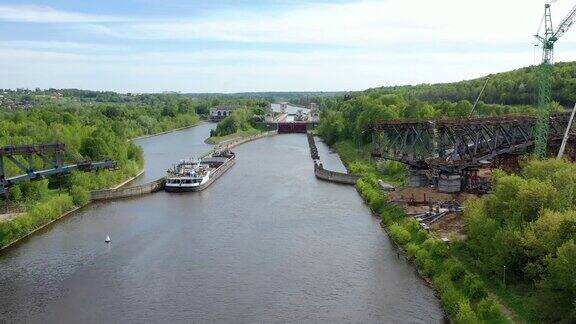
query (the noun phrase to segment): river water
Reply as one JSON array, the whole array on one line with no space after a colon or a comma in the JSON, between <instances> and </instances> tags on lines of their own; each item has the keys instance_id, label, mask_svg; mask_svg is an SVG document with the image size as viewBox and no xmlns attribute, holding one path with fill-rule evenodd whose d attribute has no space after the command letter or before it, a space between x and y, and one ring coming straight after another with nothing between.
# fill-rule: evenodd
<instances>
[{"instance_id":1,"label":"river water","mask_svg":"<svg viewBox=\"0 0 576 324\"><path fill-rule=\"evenodd\" d=\"M90 205L79 212L58 222L14 247L0 253L0 322L80 323L206 322L263 323L281 322L370 323L436 323L444 321L439 302L407 262L398 258L387 236L353 188L315 180L305 135L293 134L261 139L235 148L239 160L225 175L202 193L170 194L162 192L139 198ZM204 124L195 129L139 140L146 153L147 179L156 179L170 162L181 158L186 149L178 145L200 148L212 125ZM326 167L343 170L337 155L329 152L324 143L318 142L319 153ZM103 243L107 233L112 237L112 244Z\"/></svg>"}]
</instances>

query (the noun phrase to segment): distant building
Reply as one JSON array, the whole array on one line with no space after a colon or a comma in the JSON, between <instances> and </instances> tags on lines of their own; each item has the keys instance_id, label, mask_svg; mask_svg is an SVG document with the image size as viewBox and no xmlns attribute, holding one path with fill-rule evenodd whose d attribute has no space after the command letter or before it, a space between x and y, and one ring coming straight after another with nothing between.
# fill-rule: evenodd
<instances>
[{"instance_id":1,"label":"distant building","mask_svg":"<svg viewBox=\"0 0 576 324\"><path fill-rule=\"evenodd\" d=\"M270 111L265 114L265 122L269 123L274 122L274 113Z\"/></svg>"},{"instance_id":2,"label":"distant building","mask_svg":"<svg viewBox=\"0 0 576 324\"><path fill-rule=\"evenodd\" d=\"M310 110L309 117L309 121L317 123L318 121L319 123L319 107L317 103L310 103Z\"/></svg>"},{"instance_id":3,"label":"distant building","mask_svg":"<svg viewBox=\"0 0 576 324\"><path fill-rule=\"evenodd\" d=\"M219 121L229 116L236 110L240 108L241 107L225 106L218 106L210 108L210 120L213 121Z\"/></svg>"}]
</instances>

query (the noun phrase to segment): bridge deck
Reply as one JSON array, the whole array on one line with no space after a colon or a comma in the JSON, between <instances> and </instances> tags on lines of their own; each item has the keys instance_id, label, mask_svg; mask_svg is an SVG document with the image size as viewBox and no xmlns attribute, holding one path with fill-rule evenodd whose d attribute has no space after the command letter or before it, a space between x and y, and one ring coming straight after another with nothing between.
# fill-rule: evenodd
<instances>
[{"instance_id":1,"label":"bridge deck","mask_svg":"<svg viewBox=\"0 0 576 324\"><path fill-rule=\"evenodd\" d=\"M96 162L84 161L68 165L64 165L62 156L65 151L65 145L61 143L55 143L51 144L42 144L0 147L0 195L5 195L8 188L20 182L39 180L51 175L69 173L75 171L90 171L100 169L110 169L116 167L116 162L112 160L107 160ZM15 176L8 177L4 166L7 161L11 162L23 173ZM34 157L38 158L44 163L43 169L37 170ZM19 156L23 158L15 158Z\"/></svg>"},{"instance_id":2,"label":"bridge deck","mask_svg":"<svg viewBox=\"0 0 576 324\"><path fill-rule=\"evenodd\" d=\"M537 117L530 115L509 115L496 117L481 117L461 119L419 120L397 120L378 123L370 126L369 130L373 136L373 140L377 147L373 155L382 157L402 162L417 168L433 168L453 172L470 167L475 167L502 154L521 153L534 144L534 127ZM553 113L550 118L550 140L554 141L562 138L568 124L570 113Z\"/></svg>"}]
</instances>

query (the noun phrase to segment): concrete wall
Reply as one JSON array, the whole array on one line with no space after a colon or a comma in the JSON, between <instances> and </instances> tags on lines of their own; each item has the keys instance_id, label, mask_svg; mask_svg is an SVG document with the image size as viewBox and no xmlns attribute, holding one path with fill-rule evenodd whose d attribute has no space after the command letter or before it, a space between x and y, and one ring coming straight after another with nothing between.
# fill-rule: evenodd
<instances>
[{"instance_id":1,"label":"concrete wall","mask_svg":"<svg viewBox=\"0 0 576 324\"><path fill-rule=\"evenodd\" d=\"M356 185L356 183L359 178L358 176L352 175L345 173L337 172L324 169L321 164L315 164L314 167L315 176L319 179L332 182L349 185Z\"/></svg>"},{"instance_id":2,"label":"concrete wall","mask_svg":"<svg viewBox=\"0 0 576 324\"><path fill-rule=\"evenodd\" d=\"M271 136L277 135L277 131L268 131L270 132L266 132L248 137L238 138L222 142L216 145L214 149L206 153L205 156L212 153L217 149L219 149L226 148L231 149L242 144L266 137Z\"/></svg>"},{"instance_id":3,"label":"concrete wall","mask_svg":"<svg viewBox=\"0 0 576 324\"><path fill-rule=\"evenodd\" d=\"M161 178L157 180L146 184L128 188L112 189L95 191L91 192L91 201L97 201L108 200L125 198L138 196L155 192L163 190L165 182L165 178Z\"/></svg>"},{"instance_id":4,"label":"concrete wall","mask_svg":"<svg viewBox=\"0 0 576 324\"><path fill-rule=\"evenodd\" d=\"M429 181L425 170L414 169L410 168L409 171L408 186L411 187L426 187L429 185Z\"/></svg>"},{"instance_id":5,"label":"concrete wall","mask_svg":"<svg viewBox=\"0 0 576 324\"><path fill-rule=\"evenodd\" d=\"M448 193L457 193L461 191L462 189L462 177L459 175L447 175L441 174L438 179L438 191Z\"/></svg>"}]
</instances>

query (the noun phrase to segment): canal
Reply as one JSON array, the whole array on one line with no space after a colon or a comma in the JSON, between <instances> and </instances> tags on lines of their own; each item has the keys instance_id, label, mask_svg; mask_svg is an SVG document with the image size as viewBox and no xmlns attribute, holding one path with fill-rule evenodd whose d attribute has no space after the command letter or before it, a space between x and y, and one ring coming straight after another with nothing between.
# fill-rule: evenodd
<instances>
[{"instance_id":1,"label":"canal","mask_svg":"<svg viewBox=\"0 0 576 324\"><path fill-rule=\"evenodd\" d=\"M0 322L32 322L53 323L76 322L98 323L105 322L233 322L240 323L307 322L437 323L444 321L438 299L416 274L412 266L398 257L389 239L353 188L320 181L314 178L306 137L300 133L266 138L237 147L238 164L202 193L176 194L159 193L138 198L91 205L0 254ZM197 128L139 140L146 153L147 177L155 179L172 162L203 146L211 125L205 123ZM340 160L318 140L319 153L326 167L343 170ZM107 233L113 238L110 245L103 243Z\"/></svg>"}]
</instances>

